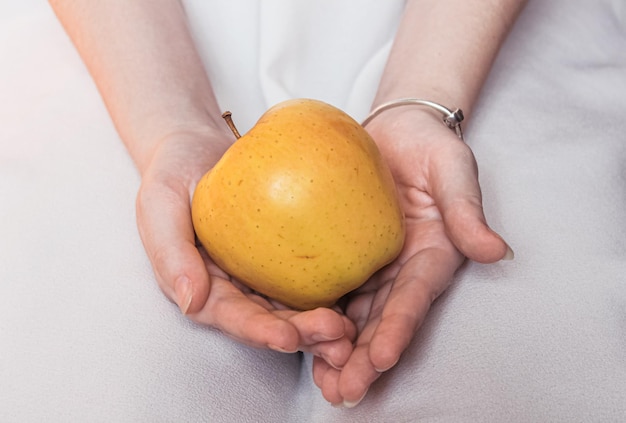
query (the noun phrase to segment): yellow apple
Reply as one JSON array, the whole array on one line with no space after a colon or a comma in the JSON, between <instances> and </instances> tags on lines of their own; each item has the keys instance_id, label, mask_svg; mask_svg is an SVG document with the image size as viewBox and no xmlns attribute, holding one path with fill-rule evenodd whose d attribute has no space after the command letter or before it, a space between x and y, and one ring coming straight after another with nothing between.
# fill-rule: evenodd
<instances>
[{"instance_id":1,"label":"yellow apple","mask_svg":"<svg viewBox=\"0 0 626 423\"><path fill-rule=\"evenodd\" d=\"M404 220L391 172L372 139L359 123L342 111L326 103L309 99L296 99L283 102L269 109L250 131L236 141L226 152L218 163L197 183L192 202L192 219L198 238L210 256L222 269L254 290L293 308L306 309L333 305L340 297L362 285L371 275L398 256L404 241Z\"/></svg>"}]
</instances>

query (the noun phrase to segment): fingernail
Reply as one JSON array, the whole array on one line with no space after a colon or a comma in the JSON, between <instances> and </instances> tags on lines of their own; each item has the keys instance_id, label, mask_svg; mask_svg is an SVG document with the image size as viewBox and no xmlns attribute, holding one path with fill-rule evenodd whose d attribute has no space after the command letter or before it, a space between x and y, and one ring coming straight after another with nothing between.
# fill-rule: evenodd
<instances>
[{"instance_id":1,"label":"fingernail","mask_svg":"<svg viewBox=\"0 0 626 423\"><path fill-rule=\"evenodd\" d=\"M383 373L389 370L397 364L399 360L399 357L395 362L386 368L375 368L375 370L379 373Z\"/></svg>"},{"instance_id":2,"label":"fingernail","mask_svg":"<svg viewBox=\"0 0 626 423\"><path fill-rule=\"evenodd\" d=\"M297 351L290 351L286 349L273 344L267 344L267 347L275 351L283 353L293 353Z\"/></svg>"},{"instance_id":3,"label":"fingernail","mask_svg":"<svg viewBox=\"0 0 626 423\"><path fill-rule=\"evenodd\" d=\"M344 334L335 337L331 337L325 334L320 333L316 333L311 336L312 340L316 342L323 342L334 341L342 337L343 335Z\"/></svg>"},{"instance_id":4,"label":"fingernail","mask_svg":"<svg viewBox=\"0 0 626 423\"><path fill-rule=\"evenodd\" d=\"M510 246L507 243L507 249L506 253L502 259L503 260L507 260L507 261L515 259L514 258L514 253Z\"/></svg>"},{"instance_id":5,"label":"fingernail","mask_svg":"<svg viewBox=\"0 0 626 423\"><path fill-rule=\"evenodd\" d=\"M191 281L185 276L180 276L175 283L175 291L177 299L177 303L182 313L186 314L191 304L193 296Z\"/></svg>"},{"instance_id":6,"label":"fingernail","mask_svg":"<svg viewBox=\"0 0 626 423\"><path fill-rule=\"evenodd\" d=\"M324 361L332 367L337 370L342 370L343 367L342 366L338 366L331 361L325 354L321 354L321 358L325 360Z\"/></svg>"},{"instance_id":7,"label":"fingernail","mask_svg":"<svg viewBox=\"0 0 626 423\"><path fill-rule=\"evenodd\" d=\"M503 261L509 261L514 259L514 252L508 243L504 240L502 236L492 230L493 233L505 244L507 249L505 255L500 259Z\"/></svg>"},{"instance_id":8,"label":"fingernail","mask_svg":"<svg viewBox=\"0 0 626 423\"><path fill-rule=\"evenodd\" d=\"M364 398L367 394L367 390L358 401L350 401L344 400L343 405L344 407L349 409L352 408L356 407Z\"/></svg>"}]
</instances>

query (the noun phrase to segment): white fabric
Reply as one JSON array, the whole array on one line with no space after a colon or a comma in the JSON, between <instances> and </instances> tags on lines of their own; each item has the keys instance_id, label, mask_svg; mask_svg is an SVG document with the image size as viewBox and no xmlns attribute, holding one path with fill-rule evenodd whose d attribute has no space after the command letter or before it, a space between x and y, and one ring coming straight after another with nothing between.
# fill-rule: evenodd
<instances>
[{"instance_id":1,"label":"white fabric","mask_svg":"<svg viewBox=\"0 0 626 423\"><path fill-rule=\"evenodd\" d=\"M275 0L268 2L233 1L227 2L208 2L201 0L188 0L184 2L198 45L214 86L220 104L224 110L231 110L238 126L243 132L250 128L267 108L281 101L291 98L311 97L331 103L356 117L365 116L369 109L389 51L404 4L404 0L388 0L364 5L362 0L325 0L311 1Z\"/></svg>"},{"instance_id":2,"label":"white fabric","mask_svg":"<svg viewBox=\"0 0 626 423\"><path fill-rule=\"evenodd\" d=\"M435 304L425 324L397 367L377 381L362 404L352 410L334 409L324 401L310 378L310 357L253 350L230 341L215 331L188 323L158 290L135 228L134 199L139 179L79 58L44 1L0 2L0 393L0 422L365 422L465 422L624 421L626 417L626 97L626 7L623 0L531 0L497 62L466 135L479 163L487 217L517 252L515 261L490 265L466 264L452 286ZM401 2L322 1L318 2L268 1L249 8L238 2L189 1L185 3L222 106L232 109L241 128L251 126L266 107L286 97L305 96L325 99L361 118L368 109L401 9ZM314 52L313 58L299 52L304 47Z\"/></svg>"}]
</instances>

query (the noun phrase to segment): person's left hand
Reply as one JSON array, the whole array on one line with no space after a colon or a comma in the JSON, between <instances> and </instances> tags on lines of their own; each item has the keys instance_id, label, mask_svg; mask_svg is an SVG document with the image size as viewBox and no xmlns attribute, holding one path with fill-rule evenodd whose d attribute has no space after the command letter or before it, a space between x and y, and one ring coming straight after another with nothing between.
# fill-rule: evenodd
<instances>
[{"instance_id":1,"label":"person's left hand","mask_svg":"<svg viewBox=\"0 0 626 423\"><path fill-rule=\"evenodd\" d=\"M272 349L284 352L304 351L323 358L330 366L342 367L351 354L356 331L353 323L342 313L329 308L321 308L303 311L290 309L274 301L270 301L254 292L218 267L202 247L197 245L191 215L191 197L198 180L216 163L231 144L232 135L220 129L194 129L174 131L160 141L142 175L142 182L137 198L137 220L139 231L158 283L164 294L178 305L182 312L194 322L214 328L241 343L261 349Z\"/></svg>"},{"instance_id":2,"label":"person's left hand","mask_svg":"<svg viewBox=\"0 0 626 423\"><path fill-rule=\"evenodd\" d=\"M313 363L313 379L327 400L333 404L354 407L365 396L370 386L381 374L394 366L422 323L432 303L448 286L454 274L466 257L479 262L488 263L512 257L512 252L504 240L487 226L483 211L476 163L470 148L432 114L418 108L407 107L386 111L371 122L367 128L377 143L384 158L388 161L397 185L406 221L406 238L404 247L396 260L378 272L362 287L348 295L345 313L357 325L358 335L352 354L342 369L336 369L316 357Z\"/></svg>"}]
</instances>

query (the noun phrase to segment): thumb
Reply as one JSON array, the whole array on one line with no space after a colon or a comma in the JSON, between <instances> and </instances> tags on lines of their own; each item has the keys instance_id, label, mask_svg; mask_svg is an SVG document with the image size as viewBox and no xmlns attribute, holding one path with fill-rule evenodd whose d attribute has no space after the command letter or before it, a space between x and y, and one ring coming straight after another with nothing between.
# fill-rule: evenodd
<instances>
[{"instance_id":1,"label":"thumb","mask_svg":"<svg viewBox=\"0 0 626 423\"><path fill-rule=\"evenodd\" d=\"M492 263L501 260L510 260L514 258L513 251L503 238L488 226L485 219L482 205L471 198L457 199L453 207L446 209L443 213L444 224L449 237L462 254L474 261L482 263Z\"/></svg>"},{"instance_id":2,"label":"thumb","mask_svg":"<svg viewBox=\"0 0 626 423\"><path fill-rule=\"evenodd\" d=\"M164 294L178 305L184 315L200 311L207 301L210 288L209 276L203 259L195 244L195 236L191 218L189 199L189 193L181 183L181 189L175 189L171 183L160 183L148 177L144 178L137 197L137 223L144 247L151 262L159 285Z\"/></svg>"},{"instance_id":3,"label":"thumb","mask_svg":"<svg viewBox=\"0 0 626 423\"><path fill-rule=\"evenodd\" d=\"M459 251L471 260L483 263L491 263L496 261L513 259L513 251L500 235L491 229L487 224L482 204L482 195L478 180L478 172L476 162L473 154L468 146L457 140L453 154L457 156L449 158L439 165L434 166L435 170L431 172L432 195L435 199L442 215L447 234ZM454 167L450 167L450 163L454 163Z\"/></svg>"}]
</instances>

